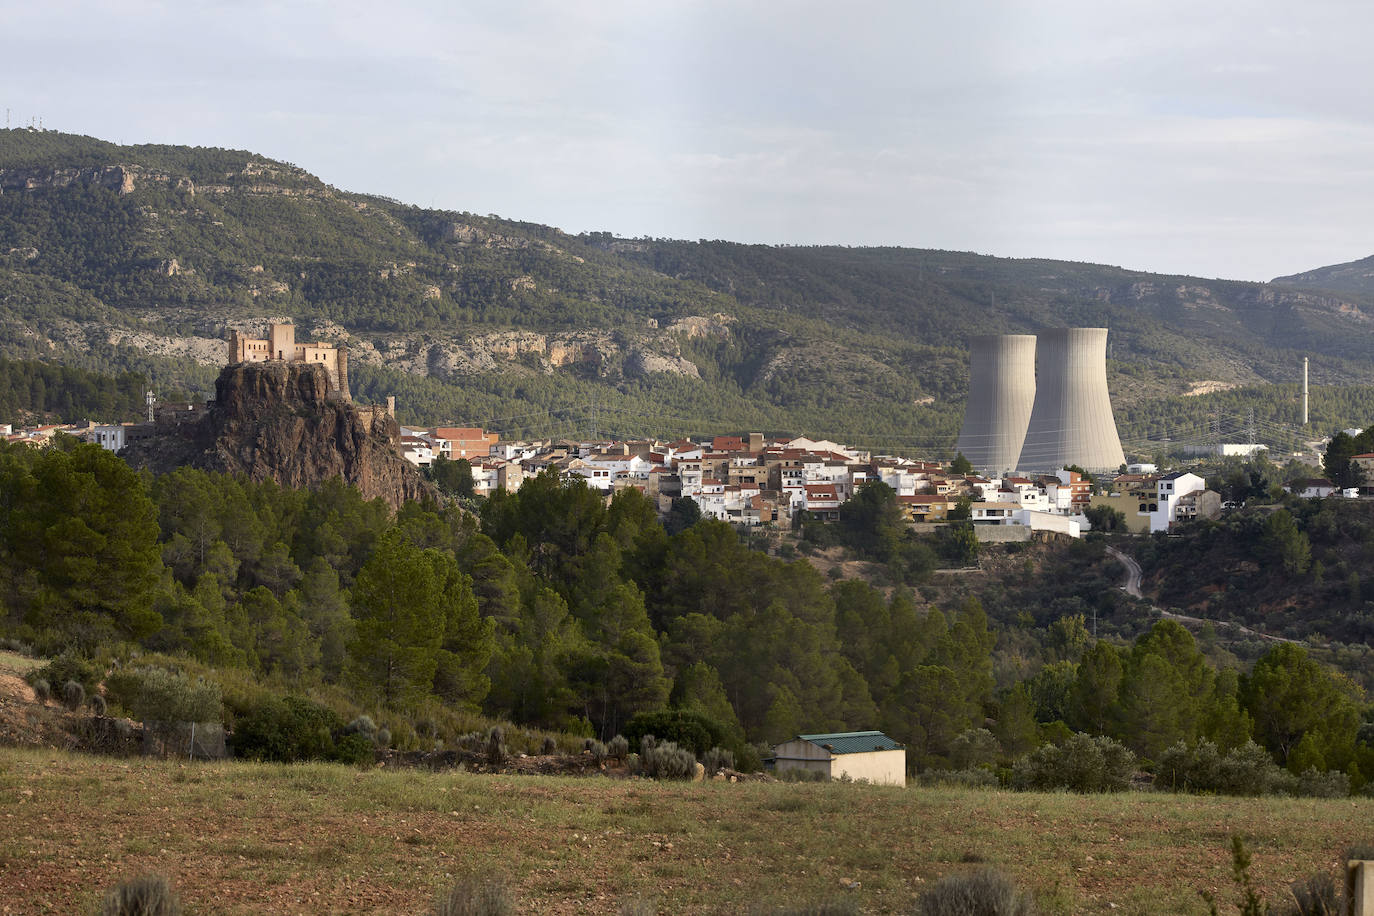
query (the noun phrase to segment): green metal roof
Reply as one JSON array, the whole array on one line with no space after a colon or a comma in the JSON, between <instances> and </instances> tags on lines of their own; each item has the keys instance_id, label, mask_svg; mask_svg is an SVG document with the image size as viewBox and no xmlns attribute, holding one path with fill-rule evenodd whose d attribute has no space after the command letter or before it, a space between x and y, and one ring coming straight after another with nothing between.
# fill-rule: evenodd
<instances>
[{"instance_id":1,"label":"green metal roof","mask_svg":"<svg viewBox=\"0 0 1374 916\"><path fill-rule=\"evenodd\" d=\"M844 754L903 749L904 746L879 731L818 734L801 734L796 737L826 748L833 754Z\"/></svg>"}]
</instances>

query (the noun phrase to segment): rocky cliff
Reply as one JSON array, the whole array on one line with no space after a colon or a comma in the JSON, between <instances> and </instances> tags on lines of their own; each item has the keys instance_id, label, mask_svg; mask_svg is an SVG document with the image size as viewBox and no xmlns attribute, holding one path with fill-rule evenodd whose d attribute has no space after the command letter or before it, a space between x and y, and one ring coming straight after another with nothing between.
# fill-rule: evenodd
<instances>
[{"instance_id":1,"label":"rocky cliff","mask_svg":"<svg viewBox=\"0 0 1374 916\"><path fill-rule=\"evenodd\" d=\"M320 365L274 362L228 365L216 381L216 400L205 416L196 421L159 429L153 437L132 443L124 453L132 465L161 473L185 465L221 472L244 474L257 481L270 478L287 487L313 487L335 476L358 488L366 498L382 498L395 509L407 500L434 494L430 484L398 452L399 429L397 423L380 408L360 407L332 398L327 371Z\"/></svg>"}]
</instances>

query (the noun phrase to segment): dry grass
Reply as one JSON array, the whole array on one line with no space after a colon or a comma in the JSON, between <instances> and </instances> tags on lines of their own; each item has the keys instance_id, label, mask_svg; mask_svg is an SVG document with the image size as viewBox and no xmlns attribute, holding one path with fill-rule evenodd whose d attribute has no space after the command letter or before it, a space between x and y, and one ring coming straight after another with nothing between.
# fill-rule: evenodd
<instances>
[{"instance_id":1,"label":"dry grass","mask_svg":"<svg viewBox=\"0 0 1374 916\"><path fill-rule=\"evenodd\" d=\"M1370 841L1371 800L1256 800L1133 794L1099 797L809 784L655 784L638 781L358 770L328 765L194 764L115 760L44 750L0 748L0 912L92 912L104 888L132 874L156 870L170 877L189 913L423 913L439 893L464 876L496 876L507 882L521 912L614 912L624 900L653 900L659 912L735 912L847 899L869 912L907 912L920 891L947 874L991 864L1036 893L1043 913L1202 913L1201 888L1231 900L1229 836L1239 832L1254 856L1253 875L1270 900L1278 901L1290 882L1331 867L1346 844Z\"/></svg>"}]
</instances>

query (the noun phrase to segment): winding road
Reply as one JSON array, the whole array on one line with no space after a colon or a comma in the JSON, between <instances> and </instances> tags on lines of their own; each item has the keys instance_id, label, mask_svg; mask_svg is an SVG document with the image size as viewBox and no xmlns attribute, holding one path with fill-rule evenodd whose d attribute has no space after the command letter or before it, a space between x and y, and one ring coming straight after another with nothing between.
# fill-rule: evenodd
<instances>
[{"instance_id":1,"label":"winding road","mask_svg":"<svg viewBox=\"0 0 1374 916\"><path fill-rule=\"evenodd\" d=\"M1269 641L1291 643L1297 645L1306 645L1302 641L1269 635L1230 621L1212 620L1174 613L1152 605L1151 610L1162 617L1185 623L1191 623L1199 625L1211 623L1214 627L1228 627L1244 635ZM1115 547L1108 546L1105 551L1126 568L1126 582L1120 587L1128 594L1137 598L1144 598L1140 588L1142 571L1138 562Z\"/></svg>"}]
</instances>

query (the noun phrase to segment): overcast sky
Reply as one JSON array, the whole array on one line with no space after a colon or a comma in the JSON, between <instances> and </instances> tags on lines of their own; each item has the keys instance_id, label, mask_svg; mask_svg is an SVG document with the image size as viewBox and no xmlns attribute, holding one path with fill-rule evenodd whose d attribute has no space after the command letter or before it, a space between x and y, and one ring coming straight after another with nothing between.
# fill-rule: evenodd
<instances>
[{"instance_id":1,"label":"overcast sky","mask_svg":"<svg viewBox=\"0 0 1374 916\"><path fill-rule=\"evenodd\" d=\"M1374 53L1374 3L1090 0L1079 2L687 2L680 0L353 2L0 0L0 99L16 127L40 116L45 126L125 143L158 142L243 148L295 163L346 190L383 194L417 205L495 214L581 231L758 242L912 246L1088 261L1210 277L1263 279L1374 254Z\"/></svg>"}]
</instances>

